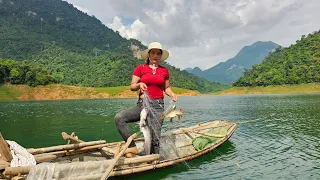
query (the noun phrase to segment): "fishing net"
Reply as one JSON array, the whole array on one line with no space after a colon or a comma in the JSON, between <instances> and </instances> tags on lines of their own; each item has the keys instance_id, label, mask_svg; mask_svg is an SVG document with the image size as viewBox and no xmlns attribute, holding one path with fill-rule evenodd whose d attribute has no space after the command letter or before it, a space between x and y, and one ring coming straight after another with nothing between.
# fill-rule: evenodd
<instances>
[{"instance_id":1,"label":"fishing net","mask_svg":"<svg viewBox=\"0 0 320 180\"><path fill-rule=\"evenodd\" d=\"M155 100L150 99L147 92L144 92L143 100L142 102L142 106L146 109L148 113L147 120L149 128L154 132L161 132L161 128L162 124L165 120L166 119L160 119L161 115L163 115L167 113L171 110L174 105L173 101L170 102L168 107L165 109L163 104L160 103ZM180 151L179 152L177 147L179 146L183 146L185 143L186 138L183 136L177 136L169 133L161 136L161 133L154 133L152 138L159 139L160 143L160 149L158 153L160 154L160 160L169 159L175 159L179 158L184 155ZM190 141L190 139L186 140ZM156 106L161 106L159 107Z\"/></svg>"}]
</instances>

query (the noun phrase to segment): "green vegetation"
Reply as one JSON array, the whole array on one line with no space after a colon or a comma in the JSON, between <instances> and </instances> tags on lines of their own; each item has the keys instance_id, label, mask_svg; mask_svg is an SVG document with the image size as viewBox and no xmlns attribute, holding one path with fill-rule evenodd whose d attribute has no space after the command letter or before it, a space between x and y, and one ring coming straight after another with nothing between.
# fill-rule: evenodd
<instances>
[{"instance_id":1,"label":"green vegetation","mask_svg":"<svg viewBox=\"0 0 320 180\"><path fill-rule=\"evenodd\" d=\"M1 85L0 88L0 100L5 101L17 100L18 98L21 94L17 89L15 86L7 86Z\"/></svg>"},{"instance_id":2,"label":"green vegetation","mask_svg":"<svg viewBox=\"0 0 320 180\"><path fill-rule=\"evenodd\" d=\"M186 93L191 90L181 88L173 87L171 87L172 91L177 94L181 94Z\"/></svg>"},{"instance_id":3,"label":"green vegetation","mask_svg":"<svg viewBox=\"0 0 320 180\"><path fill-rule=\"evenodd\" d=\"M229 89L222 91L214 93L211 94L213 95L232 94L291 94L310 93L320 93L320 83L311 83L307 84L303 84L285 85L273 85L264 87L264 86L244 87L233 87Z\"/></svg>"},{"instance_id":4,"label":"green vegetation","mask_svg":"<svg viewBox=\"0 0 320 180\"><path fill-rule=\"evenodd\" d=\"M26 61L21 62L17 62L12 60L7 60L0 58L0 83L22 84L27 84L30 86L45 85L56 81L45 71L41 68L39 64L34 63L33 66L31 64Z\"/></svg>"},{"instance_id":5,"label":"green vegetation","mask_svg":"<svg viewBox=\"0 0 320 180\"><path fill-rule=\"evenodd\" d=\"M133 43L138 46L144 47L139 41L133 40L127 40L123 38L118 34L104 25L96 18L80 11L73 7L73 5L61 0L30 0L26 1L14 0L2 0L0 3L0 33L1 31L0 57L18 60L29 59L32 55L45 49L48 44L55 43L56 45L77 53L98 55L100 50L105 50L123 54L130 52L128 47Z\"/></svg>"},{"instance_id":6,"label":"green vegetation","mask_svg":"<svg viewBox=\"0 0 320 180\"><path fill-rule=\"evenodd\" d=\"M261 64L256 65L255 64L251 70L246 70L243 77L239 78L232 86L267 86L271 85L294 84L320 82L320 30L306 36L302 36L301 40L298 40L296 44L291 46L287 48L278 48L273 52L269 54Z\"/></svg>"},{"instance_id":7,"label":"green vegetation","mask_svg":"<svg viewBox=\"0 0 320 180\"><path fill-rule=\"evenodd\" d=\"M122 92L130 89L129 86L121 86L117 87L110 87L100 88L96 88L95 90L100 93L107 93L111 96L114 96Z\"/></svg>"},{"instance_id":8,"label":"green vegetation","mask_svg":"<svg viewBox=\"0 0 320 180\"><path fill-rule=\"evenodd\" d=\"M117 33L108 28L93 16L89 16L73 7L72 5L65 1L57 0L30 0L26 1L10 0L0 0L0 41L0 57L7 59L11 59L20 61L27 60L31 69L36 69L41 66L47 73L41 73L42 77L49 73L56 82L60 84L71 85L85 87L105 87L126 86L130 84L132 73L136 66L144 62L143 60L135 58L133 54L146 48L141 42L133 39L128 40L122 37ZM222 90L227 88L227 86L210 82L174 67L164 62L164 65L169 69L171 76L171 85L177 87L205 92L210 92ZM36 85L50 83L50 81L41 83L35 82L28 85ZM19 79L20 83L27 83L28 81ZM6 80L2 80L5 82L18 83ZM133 45L137 50L132 50ZM12 74L16 73L13 69ZM39 76L38 80L42 80Z\"/></svg>"},{"instance_id":9,"label":"green vegetation","mask_svg":"<svg viewBox=\"0 0 320 180\"><path fill-rule=\"evenodd\" d=\"M103 98L121 97L128 98L137 98L138 94L129 90L129 86L110 87L104 88L94 88L86 87L72 86L57 84L52 84L44 86L40 86L32 87L25 85L17 85L5 84L0 86L0 101L23 100L47 100L70 99L80 99ZM181 88L172 87L176 94L193 95L197 95L200 93Z\"/></svg>"}]
</instances>

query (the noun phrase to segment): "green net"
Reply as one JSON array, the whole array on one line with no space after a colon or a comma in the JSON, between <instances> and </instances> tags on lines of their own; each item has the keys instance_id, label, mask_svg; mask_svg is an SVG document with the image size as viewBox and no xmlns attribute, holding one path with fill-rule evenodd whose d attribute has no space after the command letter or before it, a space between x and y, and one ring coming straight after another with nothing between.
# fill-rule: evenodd
<instances>
[{"instance_id":1,"label":"green net","mask_svg":"<svg viewBox=\"0 0 320 180\"><path fill-rule=\"evenodd\" d=\"M191 142L196 150L201 150L209 146L217 141L221 139L222 138L218 138L207 136L200 136L196 138ZM227 135L227 128L225 127L220 127L212 129L211 129L205 132L211 134L216 134L223 135L223 136Z\"/></svg>"}]
</instances>

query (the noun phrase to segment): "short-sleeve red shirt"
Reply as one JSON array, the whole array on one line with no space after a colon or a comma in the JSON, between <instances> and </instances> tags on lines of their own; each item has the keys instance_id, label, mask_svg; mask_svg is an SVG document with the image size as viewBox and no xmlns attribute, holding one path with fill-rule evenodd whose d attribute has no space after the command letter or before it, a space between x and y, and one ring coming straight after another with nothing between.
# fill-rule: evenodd
<instances>
[{"instance_id":1,"label":"short-sleeve red shirt","mask_svg":"<svg viewBox=\"0 0 320 180\"><path fill-rule=\"evenodd\" d=\"M140 78L140 82L146 83L147 87L147 91L150 98L153 99L163 98L164 97L163 92L165 89L165 80L169 80L170 75L169 74L168 69L160 65L157 67L154 74L152 68L148 66L150 65L144 64L140 64L142 65L137 66L133 72L133 76L134 75ZM141 95L141 90L140 93Z\"/></svg>"}]
</instances>

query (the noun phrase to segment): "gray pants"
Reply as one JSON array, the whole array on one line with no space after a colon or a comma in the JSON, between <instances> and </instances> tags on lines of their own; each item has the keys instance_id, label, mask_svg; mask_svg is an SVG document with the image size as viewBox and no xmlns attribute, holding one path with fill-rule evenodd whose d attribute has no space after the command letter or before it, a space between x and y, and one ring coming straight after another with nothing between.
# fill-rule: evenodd
<instances>
[{"instance_id":1,"label":"gray pants","mask_svg":"<svg viewBox=\"0 0 320 180\"><path fill-rule=\"evenodd\" d=\"M161 127L164 121L160 119L160 115L164 110L164 100L162 99L155 99L150 101L150 105L152 110L155 110L151 113L148 113L147 119L147 123L150 128L151 134L151 154L159 154L160 150L160 145ZM115 122L118 130L120 134L125 141L131 136L127 123L134 122L136 122L140 120L140 114L143 107L142 105L142 101L140 98L136 106L123 110L116 114L115 118ZM133 141L129 146L129 147L133 147L136 145Z\"/></svg>"}]
</instances>

